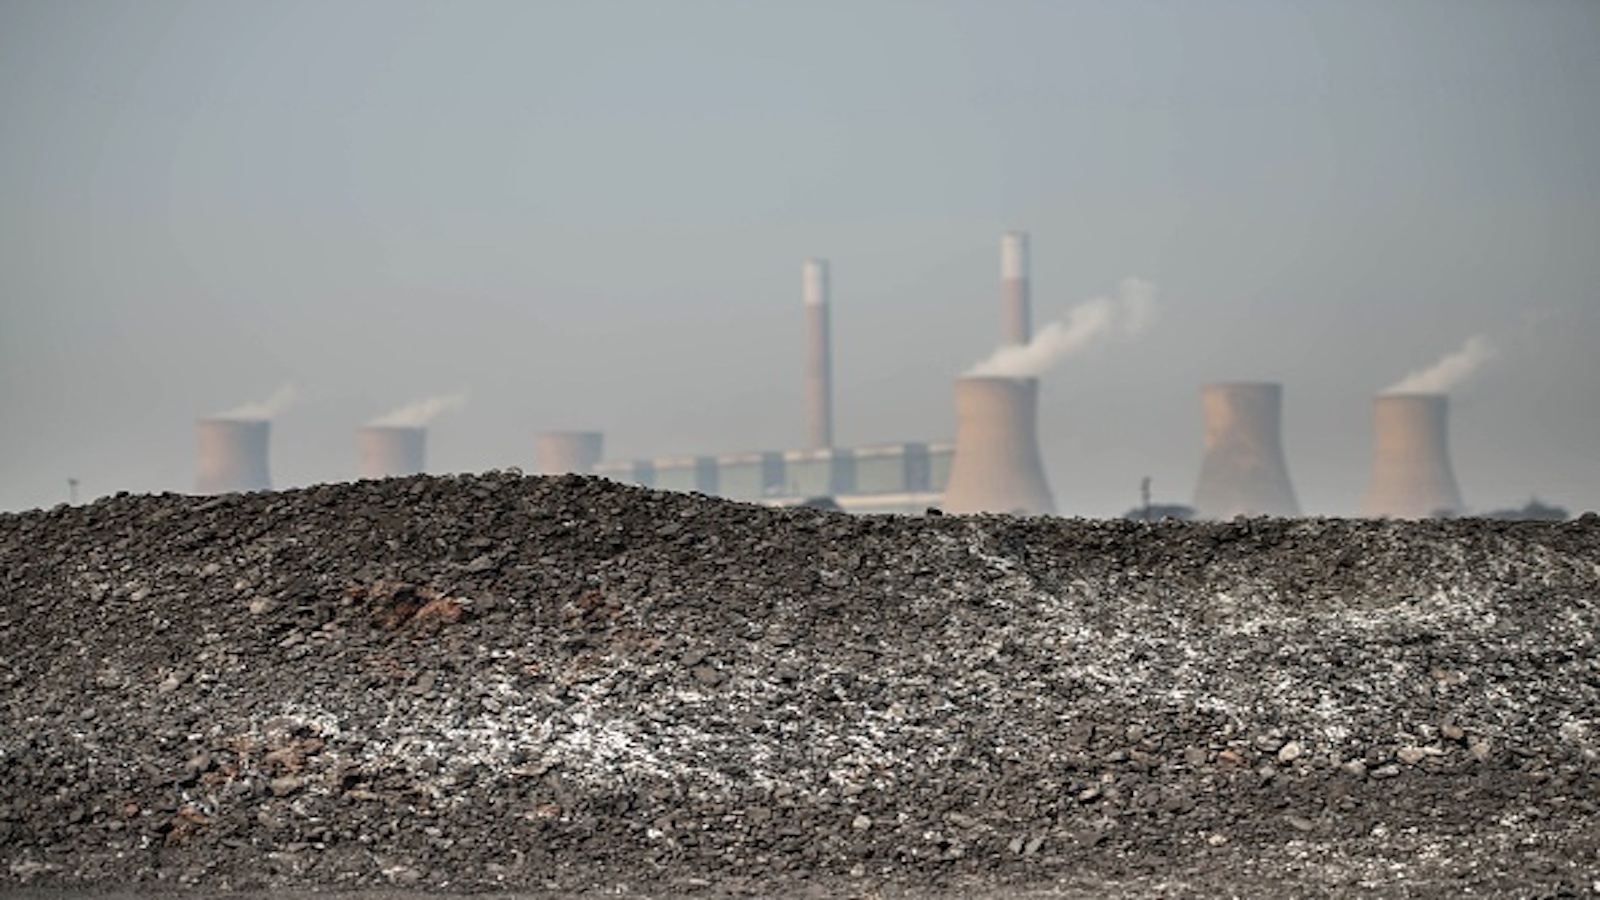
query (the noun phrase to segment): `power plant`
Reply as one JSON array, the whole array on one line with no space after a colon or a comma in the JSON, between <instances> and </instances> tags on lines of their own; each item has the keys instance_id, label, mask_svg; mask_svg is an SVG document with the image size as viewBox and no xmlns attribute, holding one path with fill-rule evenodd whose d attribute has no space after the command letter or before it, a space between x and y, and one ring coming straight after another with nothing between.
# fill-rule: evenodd
<instances>
[{"instance_id":1,"label":"power plant","mask_svg":"<svg viewBox=\"0 0 1600 900\"><path fill-rule=\"evenodd\" d=\"M1057 510L1039 441L1040 372L1102 334L1136 334L1154 302L1154 286L1130 277L1115 298L1095 297L1035 331L1031 310L1030 237L1025 231L1007 231L1000 239L1001 339L998 348L953 383L954 437L948 441L911 440L851 446L835 443L831 337L831 272L827 259L805 258L801 268L805 440L801 446L607 460L600 431L545 431L535 437L536 470L543 474L590 474L657 489L699 492L747 502L784 505L827 500L849 512L919 513L933 506L954 513L1054 514ZM1463 509L1447 447L1447 390L1493 353L1487 340L1479 335L1439 362L1380 393L1373 401L1373 454L1369 481L1360 511L1364 516L1410 518L1460 514ZM1202 386L1203 453L1191 509L1170 506L1207 519L1225 519L1242 515L1299 516L1300 510L1282 443L1282 385L1263 382L1222 382ZM198 492L205 494L271 489L268 456L271 417L293 398L287 385L268 400L198 420ZM465 401L465 394L431 397L375 419L356 432L360 478L406 476L424 472L428 420ZM1147 477L1142 510L1151 510Z\"/></svg>"},{"instance_id":2,"label":"power plant","mask_svg":"<svg viewBox=\"0 0 1600 900\"><path fill-rule=\"evenodd\" d=\"M1282 386L1274 383L1220 383L1203 386L1201 396L1204 430L1204 454L1193 506L1202 518L1225 519L1240 515L1297 516L1299 511L1281 441Z\"/></svg>"},{"instance_id":3,"label":"power plant","mask_svg":"<svg viewBox=\"0 0 1600 900\"><path fill-rule=\"evenodd\" d=\"M536 438L536 453L539 473L548 475L565 474L587 474L593 472L603 455L603 436L601 432L585 431L555 431L538 434Z\"/></svg>"},{"instance_id":4,"label":"power plant","mask_svg":"<svg viewBox=\"0 0 1600 900\"><path fill-rule=\"evenodd\" d=\"M1447 437L1448 400L1445 394L1398 393L1377 395L1373 403L1373 452L1371 473L1361 512L1366 517L1421 518L1456 515L1464 508L1448 454Z\"/></svg>"},{"instance_id":5,"label":"power plant","mask_svg":"<svg viewBox=\"0 0 1600 900\"><path fill-rule=\"evenodd\" d=\"M408 476L423 473L425 469L426 428L418 426L400 426L367 425L357 431L359 477L365 479Z\"/></svg>"},{"instance_id":6,"label":"power plant","mask_svg":"<svg viewBox=\"0 0 1600 900\"><path fill-rule=\"evenodd\" d=\"M954 513L986 512L1053 515L1056 506L1046 478L1037 438L1038 379L987 377L958 378L955 385L956 429L954 461L944 493L942 509Z\"/></svg>"},{"instance_id":7,"label":"power plant","mask_svg":"<svg viewBox=\"0 0 1600 900\"><path fill-rule=\"evenodd\" d=\"M196 492L208 495L271 489L268 461L270 419L208 418L197 422L198 451Z\"/></svg>"}]
</instances>

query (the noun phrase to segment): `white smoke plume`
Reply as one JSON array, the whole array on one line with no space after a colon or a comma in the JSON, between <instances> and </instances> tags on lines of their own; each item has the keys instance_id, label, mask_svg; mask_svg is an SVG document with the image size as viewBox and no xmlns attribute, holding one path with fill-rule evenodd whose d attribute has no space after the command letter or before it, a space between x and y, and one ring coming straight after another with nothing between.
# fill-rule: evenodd
<instances>
[{"instance_id":1,"label":"white smoke plume","mask_svg":"<svg viewBox=\"0 0 1600 900\"><path fill-rule=\"evenodd\" d=\"M369 422L369 426L386 427L423 427L440 414L465 404L468 396L462 392L457 394L435 396L409 404L380 416Z\"/></svg>"},{"instance_id":2,"label":"white smoke plume","mask_svg":"<svg viewBox=\"0 0 1600 900\"><path fill-rule=\"evenodd\" d=\"M1153 284L1130 276L1122 281L1115 296L1097 297L1071 308L1063 318L1050 322L1036 332L1032 340L1026 345L1007 344L999 348L986 359L967 370L966 376L1026 378L1038 376L1060 361L1073 355L1103 338L1114 337L1132 338L1142 333L1154 322L1158 308L1158 292Z\"/></svg>"},{"instance_id":3,"label":"white smoke plume","mask_svg":"<svg viewBox=\"0 0 1600 900\"><path fill-rule=\"evenodd\" d=\"M214 418L236 420L271 420L283 412L295 402L297 394L292 384L285 384L277 389L266 399L247 403L218 414Z\"/></svg>"},{"instance_id":4,"label":"white smoke plume","mask_svg":"<svg viewBox=\"0 0 1600 900\"><path fill-rule=\"evenodd\" d=\"M1485 336L1477 335L1467 339L1460 349L1444 357L1430 367L1410 373L1404 378L1383 390L1382 394L1400 394L1411 393L1444 394L1459 386L1472 376L1487 362L1497 355L1496 347Z\"/></svg>"}]
</instances>

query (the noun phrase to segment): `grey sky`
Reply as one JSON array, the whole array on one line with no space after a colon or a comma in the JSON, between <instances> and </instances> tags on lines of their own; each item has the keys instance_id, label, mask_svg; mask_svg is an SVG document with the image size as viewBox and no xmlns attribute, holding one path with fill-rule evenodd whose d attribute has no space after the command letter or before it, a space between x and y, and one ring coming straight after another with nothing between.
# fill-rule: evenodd
<instances>
[{"instance_id":1,"label":"grey sky","mask_svg":"<svg viewBox=\"0 0 1600 900\"><path fill-rule=\"evenodd\" d=\"M992 350L1000 332L997 240L1007 227L1031 232L1037 323L1137 275L1160 288L1163 317L1136 343L1112 343L1060 364L1044 380L1041 427L1059 505L1067 514L1116 515L1136 502L1139 477L1152 475L1158 500L1188 501L1200 463L1199 385L1217 379L1282 381L1289 466L1307 513L1353 513L1368 473L1370 396L1483 333L1502 355L1453 400L1452 451L1466 503L1479 511L1539 497L1577 509L1600 507L1600 3L1572 2L1236 2L593 0L562 2L0 2L0 510L54 504L78 476L86 494L193 488L193 419L296 385L302 400L274 423L273 474L281 487L354 476L354 428L369 418L429 394L466 391L471 403L436 420L428 449L435 472L530 465L535 431L579 427L604 430L609 457L784 447L802 443L800 262L812 254L832 261L839 443L949 437L952 378Z\"/></svg>"}]
</instances>

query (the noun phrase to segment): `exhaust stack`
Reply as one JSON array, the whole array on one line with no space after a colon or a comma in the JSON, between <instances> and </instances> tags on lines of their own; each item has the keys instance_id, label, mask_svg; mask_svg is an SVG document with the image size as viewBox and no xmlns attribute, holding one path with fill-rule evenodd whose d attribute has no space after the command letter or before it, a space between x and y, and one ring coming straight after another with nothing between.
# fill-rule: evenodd
<instances>
[{"instance_id":1,"label":"exhaust stack","mask_svg":"<svg viewBox=\"0 0 1600 900\"><path fill-rule=\"evenodd\" d=\"M426 431L423 427L370 425L359 428L357 436L359 467L359 477L365 479L409 476L423 473L425 469L425 453Z\"/></svg>"},{"instance_id":2,"label":"exhaust stack","mask_svg":"<svg viewBox=\"0 0 1600 900\"><path fill-rule=\"evenodd\" d=\"M1362 509L1363 516L1413 519L1453 515L1462 511L1463 505L1449 458L1447 442L1448 399L1445 394L1401 393L1377 395L1373 404L1374 450L1371 474Z\"/></svg>"},{"instance_id":3,"label":"exhaust stack","mask_svg":"<svg viewBox=\"0 0 1600 900\"><path fill-rule=\"evenodd\" d=\"M807 259L803 267L803 297L807 334L806 390L809 447L823 449L833 446L833 427L829 276L827 260Z\"/></svg>"},{"instance_id":4,"label":"exhaust stack","mask_svg":"<svg viewBox=\"0 0 1600 900\"><path fill-rule=\"evenodd\" d=\"M1054 514L1055 504L1046 477L1037 439L1037 378L963 377L955 382L956 430L954 459L941 506L950 513L979 513Z\"/></svg>"},{"instance_id":5,"label":"exhaust stack","mask_svg":"<svg viewBox=\"0 0 1600 900\"><path fill-rule=\"evenodd\" d=\"M1003 235L1001 245L1001 273L1005 326L1004 339L1007 344L1026 345L1032 341L1030 284L1029 277L1029 238L1026 232L1012 231Z\"/></svg>"},{"instance_id":6,"label":"exhaust stack","mask_svg":"<svg viewBox=\"0 0 1600 900\"><path fill-rule=\"evenodd\" d=\"M208 495L271 489L268 462L270 419L257 419L208 418L197 422L198 451L196 493Z\"/></svg>"},{"instance_id":7,"label":"exhaust stack","mask_svg":"<svg viewBox=\"0 0 1600 900\"><path fill-rule=\"evenodd\" d=\"M1282 386L1274 383L1226 383L1203 386L1201 395L1204 424L1204 457L1193 504L1200 518L1225 519L1240 515L1298 516L1299 509L1289 474L1281 439Z\"/></svg>"},{"instance_id":8,"label":"exhaust stack","mask_svg":"<svg viewBox=\"0 0 1600 900\"><path fill-rule=\"evenodd\" d=\"M572 431L568 432L545 432L536 437L536 453L540 473L547 475L572 474L590 474L603 455L603 434L599 432Z\"/></svg>"}]
</instances>

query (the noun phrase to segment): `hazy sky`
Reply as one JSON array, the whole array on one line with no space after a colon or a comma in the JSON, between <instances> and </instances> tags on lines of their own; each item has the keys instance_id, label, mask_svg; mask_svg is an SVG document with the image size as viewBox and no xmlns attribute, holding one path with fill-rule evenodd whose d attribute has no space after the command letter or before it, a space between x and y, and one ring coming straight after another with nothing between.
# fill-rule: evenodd
<instances>
[{"instance_id":1,"label":"hazy sky","mask_svg":"<svg viewBox=\"0 0 1600 900\"><path fill-rule=\"evenodd\" d=\"M1059 365L1043 381L1040 423L1058 504L1066 514L1114 515L1136 503L1140 476L1152 476L1157 500L1188 502L1200 464L1199 385L1221 379L1283 382L1287 457L1307 513L1354 513L1370 466L1370 400L1376 391L1483 334L1501 351L1452 401L1452 453L1466 504L1479 511L1541 499L1600 510L1600 4L1588 0L1077 2L1058 0L568 0L564 2L211 2L0 0L0 510L55 504L79 477L85 499L117 491L192 490L195 419L295 385L302 399L275 421L271 464L279 487L353 477L356 426L429 394L467 392L470 402L434 421L428 454L434 472L532 465L533 434L553 428L603 429L609 457L793 447L803 443L800 264L812 254L832 261L837 437L842 445L951 436L951 379L992 351L1000 335L998 237L1007 228L1031 232L1036 323L1138 276L1159 289L1162 315L1138 340L1109 341Z\"/></svg>"}]
</instances>

